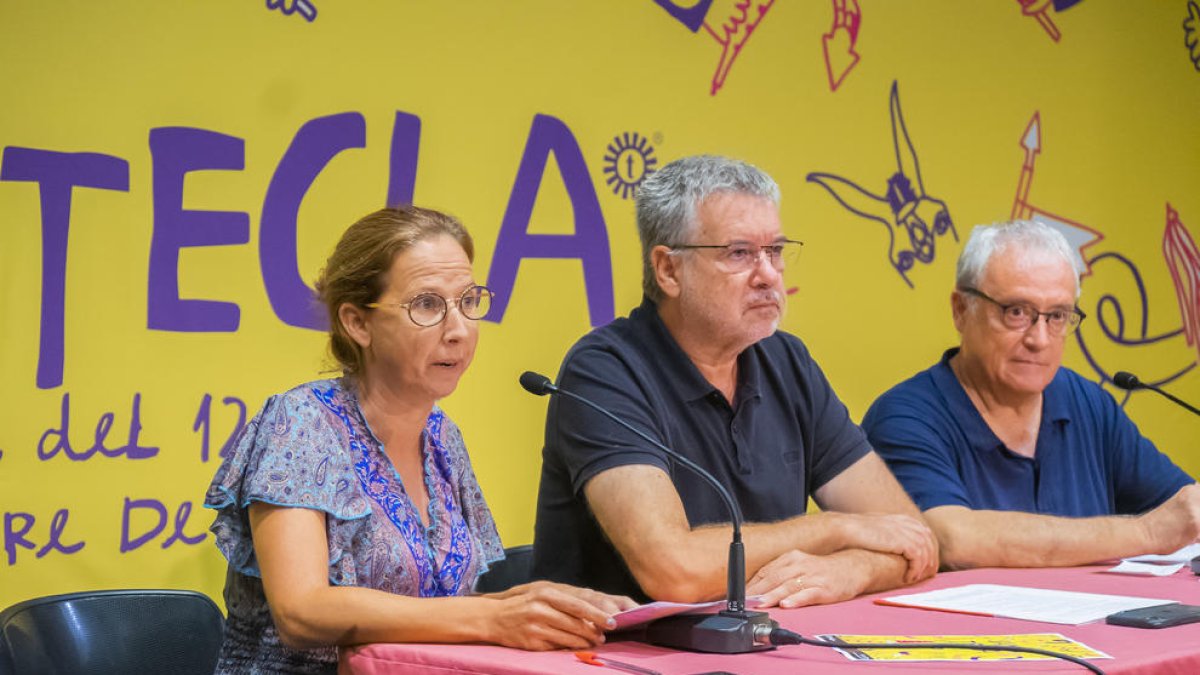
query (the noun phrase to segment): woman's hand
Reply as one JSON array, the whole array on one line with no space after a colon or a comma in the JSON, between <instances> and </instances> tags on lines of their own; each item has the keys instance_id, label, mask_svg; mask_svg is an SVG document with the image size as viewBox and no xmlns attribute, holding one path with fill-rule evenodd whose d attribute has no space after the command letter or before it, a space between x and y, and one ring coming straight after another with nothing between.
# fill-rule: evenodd
<instances>
[{"instance_id":1,"label":"woman's hand","mask_svg":"<svg viewBox=\"0 0 1200 675\"><path fill-rule=\"evenodd\" d=\"M487 642L529 650L580 649L591 647L604 642L604 631L614 626L613 613L637 606L629 597L608 595L593 590L544 581L540 581L514 587L504 592L482 596L496 604L492 609Z\"/></svg>"}]
</instances>

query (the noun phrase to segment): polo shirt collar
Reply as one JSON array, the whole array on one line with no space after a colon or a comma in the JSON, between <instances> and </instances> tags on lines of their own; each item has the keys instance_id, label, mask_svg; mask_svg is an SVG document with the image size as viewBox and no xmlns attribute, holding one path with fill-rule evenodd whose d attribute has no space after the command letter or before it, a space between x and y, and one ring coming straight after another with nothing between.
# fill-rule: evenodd
<instances>
[{"instance_id":1,"label":"polo shirt collar","mask_svg":"<svg viewBox=\"0 0 1200 675\"><path fill-rule=\"evenodd\" d=\"M1071 422L1071 407L1069 403L1069 387L1061 365L1053 378L1043 393L1043 424L1047 421L1056 422Z\"/></svg>"},{"instance_id":2,"label":"polo shirt collar","mask_svg":"<svg viewBox=\"0 0 1200 675\"><path fill-rule=\"evenodd\" d=\"M940 361L931 374L938 389L945 399L952 414L962 425L968 442L975 452L986 452L1000 449L1004 445L983 419L954 373L949 362L959 351L958 346L945 351Z\"/></svg>"},{"instance_id":3,"label":"polo shirt collar","mask_svg":"<svg viewBox=\"0 0 1200 675\"><path fill-rule=\"evenodd\" d=\"M949 362L959 351L958 346L945 351L939 364L931 370L931 374L938 389L943 394L952 413L962 424L973 449L979 452L1002 448L1004 445L987 424L968 396L964 388L955 375ZM1064 388L1066 384L1060 368L1043 393L1042 426L1049 422L1070 422L1070 413Z\"/></svg>"},{"instance_id":4,"label":"polo shirt collar","mask_svg":"<svg viewBox=\"0 0 1200 675\"><path fill-rule=\"evenodd\" d=\"M684 351L662 321L655 302L644 295L641 305L630 314L630 320L638 336L645 345L648 353L656 355L659 362L661 372L670 373L667 382L683 400L690 402L708 397L715 393L720 394L719 390L705 379L689 356ZM752 357L751 353L758 345L753 345L738 355L738 381L736 387L736 402L759 397L762 369L758 359Z\"/></svg>"}]
</instances>

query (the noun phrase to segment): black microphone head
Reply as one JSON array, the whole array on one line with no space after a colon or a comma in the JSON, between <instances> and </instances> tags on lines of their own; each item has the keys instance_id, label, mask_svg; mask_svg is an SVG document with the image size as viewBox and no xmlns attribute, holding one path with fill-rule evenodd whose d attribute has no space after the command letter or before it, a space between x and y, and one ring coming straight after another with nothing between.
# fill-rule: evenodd
<instances>
[{"instance_id":1,"label":"black microphone head","mask_svg":"<svg viewBox=\"0 0 1200 675\"><path fill-rule=\"evenodd\" d=\"M1122 389L1129 390L1134 390L1143 386L1137 376L1131 373L1123 371L1118 371L1113 376L1113 381L1116 386Z\"/></svg>"},{"instance_id":2,"label":"black microphone head","mask_svg":"<svg viewBox=\"0 0 1200 675\"><path fill-rule=\"evenodd\" d=\"M535 395L542 396L552 393L556 388L546 376L530 371L526 371L520 376L519 380L522 387L527 391Z\"/></svg>"}]
</instances>

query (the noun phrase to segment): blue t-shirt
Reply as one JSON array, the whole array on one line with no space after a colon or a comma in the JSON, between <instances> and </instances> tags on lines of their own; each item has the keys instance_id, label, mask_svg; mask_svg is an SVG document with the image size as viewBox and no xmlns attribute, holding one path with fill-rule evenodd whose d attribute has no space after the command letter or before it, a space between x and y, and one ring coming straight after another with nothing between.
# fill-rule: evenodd
<instances>
[{"instance_id":1,"label":"blue t-shirt","mask_svg":"<svg viewBox=\"0 0 1200 675\"><path fill-rule=\"evenodd\" d=\"M557 382L563 389L585 396L711 472L728 489L748 522L773 522L805 513L809 494L871 451L867 441L800 340L780 331L747 348L738 356L738 378L733 405L702 375L665 327L653 302L646 300L625 319L619 319L583 337L566 356ZM676 466L658 449L589 408L559 395L549 403L534 543L533 576L646 598L592 515L583 492L584 485L600 472L622 465L640 464L660 467L670 475L692 527L731 521L726 507L712 487L684 467Z\"/></svg>"},{"instance_id":2,"label":"blue t-shirt","mask_svg":"<svg viewBox=\"0 0 1200 675\"><path fill-rule=\"evenodd\" d=\"M1110 395L1093 382L1062 366L1043 393L1043 413L1033 458L1011 452L984 421L951 369L948 361L958 352L957 348L946 351L939 363L892 388L873 403L862 422L871 443L922 511L944 505L959 505L978 510L1004 510L1076 517L1143 513L1163 503L1183 487L1195 482L1148 441Z\"/></svg>"}]
</instances>

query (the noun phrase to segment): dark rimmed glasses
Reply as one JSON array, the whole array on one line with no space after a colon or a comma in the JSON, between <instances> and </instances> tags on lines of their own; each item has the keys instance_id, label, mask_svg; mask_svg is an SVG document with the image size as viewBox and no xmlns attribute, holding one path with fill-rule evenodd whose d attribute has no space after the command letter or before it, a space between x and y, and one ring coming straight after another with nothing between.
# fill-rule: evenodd
<instances>
[{"instance_id":1,"label":"dark rimmed glasses","mask_svg":"<svg viewBox=\"0 0 1200 675\"><path fill-rule=\"evenodd\" d=\"M960 291L988 301L1000 308L1002 321L1005 327L1015 331L1026 331L1044 316L1048 331L1055 335L1068 335L1076 330L1086 314L1076 307L1069 309L1054 309L1044 312L1040 311L1028 303L1002 303L973 287L959 287Z\"/></svg>"},{"instance_id":2,"label":"dark rimmed glasses","mask_svg":"<svg viewBox=\"0 0 1200 675\"><path fill-rule=\"evenodd\" d=\"M749 271L758 265L759 261L765 256L774 269L783 271L787 264L794 263L803 245L801 241L783 239L764 245L757 245L745 242L738 242L722 245L698 244L670 246L672 251L691 250L699 249L717 251L715 262L717 267L723 271L733 274Z\"/></svg>"},{"instance_id":3,"label":"dark rimmed glasses","mask_svg":"<svg viewBox=\"0 0 1200 675\"><path fill-rule=\"evenodd\" d=\"M458 298L448 299L435 293L427 292L413 296L409 301L402 303L369 303L365 306L369 308L390 307L400 307L406 309L409 317L416 325L423 327L435 326L443 321L448 313L449 304L453 302L464 317L473 320L483 319L488 314L494 293L484 286L476 285L466 289Z\"/></svg>"}]
</instances>

